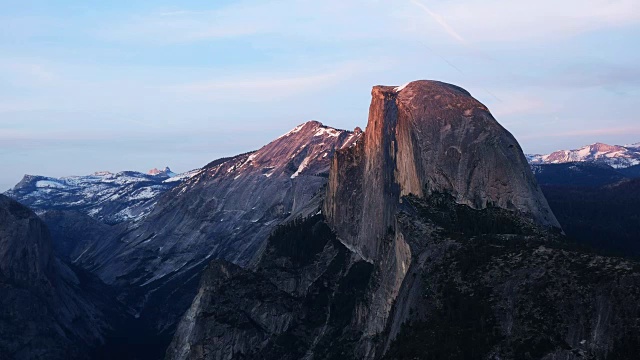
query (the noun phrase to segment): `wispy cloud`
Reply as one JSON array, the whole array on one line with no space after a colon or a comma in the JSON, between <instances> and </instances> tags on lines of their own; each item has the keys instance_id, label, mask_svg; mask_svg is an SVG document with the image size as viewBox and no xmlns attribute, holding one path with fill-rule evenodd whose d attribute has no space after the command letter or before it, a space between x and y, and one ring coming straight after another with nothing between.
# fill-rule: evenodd
<instances>
[{"instance_id":1,"label":"wispy cloud","mask_svg":"<svg viewBox=\"0 0 640 360\"><path fill-rule=\"evenodd\" d=\"M420 1L416 0L409 0L414 4L419 7L427 13L435 22L439 24L442 29L450 36L456 40L462 43L466 43L466 40L456 31L453 28L441 15L436 13L430 9L427 5Z\"/></svg>"}]
</instances>

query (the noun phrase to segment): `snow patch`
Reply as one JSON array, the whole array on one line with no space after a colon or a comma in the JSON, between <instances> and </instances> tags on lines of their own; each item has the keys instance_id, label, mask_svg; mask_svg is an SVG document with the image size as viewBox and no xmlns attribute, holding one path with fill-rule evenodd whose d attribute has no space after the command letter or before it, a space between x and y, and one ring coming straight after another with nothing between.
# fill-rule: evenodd
<instances>
[{"instance_id":1,"label":"snow patch","mask_svg":"<svg viewBox=\"0 0 640 360\"><path fill-rule=\"evenodd\" d=\"M330 137L338 137L341 133L341 132L335 129L331 128L327 128L321 127L315 133L313 137L326 135Z\"/></svg>"},{"instance_id":2,"label":"snow patch","mask_svg":"<svg viewBox=\"0 0 640 360\"><path fill-rule=\"evenodd\" d=\"M39 188L48 188L63 189L69 187L61 183L55 181L45 180L40 180L36 182L36 187Z\"/></svg>"},{"instance_id":3,"label":"snow patch","mask_svg":"<svg viewBox=\"0 0 640 360\"><path fill-rule=\"evenodd\" d=\"M201 173L203 171L200 169L196 169L194 170L188 171L169 178L163 181L163 183L169 183L176 182L184 180L189 179Z\"/></svg>"},{"instance_id":4,"label":"snow patch","mask_svg":"<svg viewBox=\"0 0 640 360\"><path fill-rule=\"evenodd\" d=\"M295 173L291 175L291 177L289 178L293 179L295 178L307 167L310 160L310 157L306 157L302 162Z\"/></svg>"},{"instance_id":5,"label":"snow patch","mask_svg":"<svg viewBox=\"0 0 640 360\"><path fill-rule=\"evenodd\" d=\"M396 92L399 92L406 88L410 83L411 82L409 82L402 85L394 88L395 93Z\"/></svg>"},{"instance_id":6,"label":"snow patch","mask_svg":"<svg viewBox=\"0 0 640 360\"><path fill-rule=\"evenodd\" d=\"M285 134L284 134L276 139L279 139L285 137L287 137L298 132L303 128L305 124L302 124L297 126L296 127Z\"/></svg>"}]
</instances>

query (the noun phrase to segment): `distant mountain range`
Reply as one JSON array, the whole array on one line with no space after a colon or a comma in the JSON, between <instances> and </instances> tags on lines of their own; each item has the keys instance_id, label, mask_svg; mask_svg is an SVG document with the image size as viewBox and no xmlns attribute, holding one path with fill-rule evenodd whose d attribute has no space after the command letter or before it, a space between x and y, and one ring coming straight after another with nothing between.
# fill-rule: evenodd
<instances>
[{"instance_id":1,"label":"distant mountain range","mask_svg":"<svg viewBox=\"0 0 640 360\"><path fill-rule=\"evenodd\" d=\"M86 176L73 176L57 178L37 175L25 175L21 181L12 189L4 193L8 196L15 199L39 213L49 210L76 210L108 224L114 224L130 220L138 220L149 212L155 203L158 196L178 185L185 180L198 173L199 169L193 170L179 175L174 173L167 166L164 170L152 169L146 174L133 171L124 171L116 173L102 171Z\"/></svg>"},{"instance_id":2,"label":"distant mountain range","mask_svg":"<svg viewBox=\"0 0 640 360\"><path fill-rule=\"evenodd\" d=\"M610 145L602 143L595 143L593 144L584 146L578 149L570 150L559 150L546 155L538 154L530 154L526 155L528 161L532 164L556 164L574 162L592 162L605 164L615 168L625 168L640 164L640 143L622 146L618 145Z\"/></svg>"}]
</instances>

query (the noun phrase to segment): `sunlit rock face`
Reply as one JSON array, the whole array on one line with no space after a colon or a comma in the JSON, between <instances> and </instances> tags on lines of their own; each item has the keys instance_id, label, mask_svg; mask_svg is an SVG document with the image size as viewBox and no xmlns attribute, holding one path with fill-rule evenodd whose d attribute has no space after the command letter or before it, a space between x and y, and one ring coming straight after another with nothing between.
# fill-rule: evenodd
<instances>
[{"instance_id":1,"label":"sunlit rock face","mask_svg":"<svg viewBox=\"0 0 640 360\"><path fill-rule=\"evenodd\" d=\"M529 168L525 157L515 138L496 121L485 106L476 100L466 91L456 86L435 81L415 81L401 87L377 86L373 88L369 119L364 138L351 148L338 152L334 158L324 210L330 222L340 238L360 252L364 258L373 259L377 256L378 240L393 225L393 215L401 196L411 194L421 197L436 192L452 193L457 202L480 210L490 205L519 212L545 226L560 227L549 207Z\"/></svg>"}]
</instances>

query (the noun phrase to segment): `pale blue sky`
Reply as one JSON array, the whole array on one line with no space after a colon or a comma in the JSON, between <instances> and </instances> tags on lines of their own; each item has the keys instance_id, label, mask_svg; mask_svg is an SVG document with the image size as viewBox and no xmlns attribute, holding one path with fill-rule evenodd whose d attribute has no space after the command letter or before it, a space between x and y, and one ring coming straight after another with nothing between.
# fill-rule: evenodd
<instances>
[{"instance_id":1,"label":"pale blue sky","mask_svg":"<svg viewBox=\"0 0 640 360\"><path fill-rule=\"evenodd\" d=\"M199 167L214 159L255 149L300 123L313 119L338 128L366 127L371 85L398 85L416 79L436 79L462 86L490 108L495 117L517 137L526 152L546 152L561 148L573 148L598 141L619 144L640 142L640 0L542 0L534 1L460 0L190 1L0 1L0 184L0 192L14 185L25 173L55 176L88 174L100 170L140 170L169 165L177 172Z\"/></svg>"}]
</instances>

